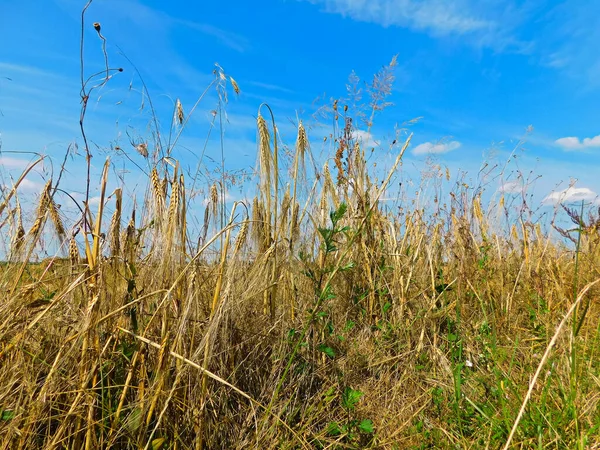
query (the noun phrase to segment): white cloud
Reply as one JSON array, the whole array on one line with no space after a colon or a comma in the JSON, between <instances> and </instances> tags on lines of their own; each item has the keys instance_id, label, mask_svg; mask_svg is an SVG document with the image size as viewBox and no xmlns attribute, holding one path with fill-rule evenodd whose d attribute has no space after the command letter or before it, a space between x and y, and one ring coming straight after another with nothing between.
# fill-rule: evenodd
<instances>
[{"instance_id":1,"label":"white cloud","mask_svg":"<svg viewBox=\"0 0 600 450\"><path fill-rule=\"evenodd\" d=\"M17 190L22 193L36 193L40 192L43 187L43 184L32 181L26 178L24 178L20 183ZM14 185L12 184L3 184L3 188L7 190L11 190Z\"/></svg>"},{"instance_id":2,"label":"white cloud","mask_svg":"<svg viewBox=\"0 0 600 450\"><path fill-rule=\"evenodd\" d=\"M396 26L430 34L435 37L458 36L469 36L470 41L477 46L483 46L497 49L501 49L512 46L522 50L529 46L513 36L515 30L531 12L528 4L519 5L512 1L483 0L335 0L305 0L315 4L323 5L325 12L338 14L358 21L375 23L385 27Z\"/></svg>"},{"instance_id":3,"label":"white cloud","mask_svg":"<svg viewBox=\"0 0 600 450\"><path fill-rule=\"evenodd\" d=\"M357 141L359 141L362 146L370 148L380 146L380 141L376 140L372 134L368 132L359 130L355 130L352 134L352 138Z\"/></svg>"},{"instance_id":4,"label":"white cloud","mask_svg":"<svg viewBox=\"0 0 600 450\"><path fill-rule=\"evenodd\" d=\"M43 187L44 186L40 183L34 182L26 178L24 179L23 179L19 185L18 190L23 192L32 193L37 193L41 191Z\"/></svg>"},{"instance_id":5,"label":"white cloud","mask_svg":"<svg viewBox=\"0 0 600 450\"><path fill-rule=\"evenodd\" d=\"M249 45L249 41L244 37L232 32L219 28L207 23L200 23L179 19L171 19L178 23L179 23L192 29L211 36L217 39L224 45L238 52L244 52Z\"/></svg>"},{"instance_id":6,"label":"white cloud","mask_svg":"<svg viewBox=\"0 0 600 450\"><path fill-rule=\"evenodd\" d=\"M577 188L571 185L569 188L559 191L552 192L546 197L544 199L542 203L556 205L562 203L569 203L585 201L591 201L598 202L598 194L589 188Z\"/></svg>"},{"instance_id":7,"label":"white cloud","mask_svg":"<svg viewBox=\"0 0 600 450\"><path fill-rule=\"evenodd\" d=\"M500 192L514 194L520 194L524 192L525 191L525 187L522 182L518 181L511 181L501 184L500 189L499 187Z\"/></svg>"},{"instance_id":8,"label":"white cloud","mask_svg":"<svg viewBox=\"0 0 600 450\"><path fill-rule=\"evenodd\" d=\"M440 154L449 152L458 149L461 145L461 143L457 141L452 141L446 143L442 142L438 143L426 142L421 144L414 148L413 154L417 155L430 154Z\"/></svg>"},{"instance_id":9,"label":"white cloud","mask_svg":"<svg viewBox=\"0 0 600 450\"><path fill-rule=\"evenodd\" d=\"M245 81L245 84L255 86L266 90L277 91L287 93L293 93L294 91L285 87L284 87L277 85L255 81Z\"/></svg>"},{"instance_id":10,"label":"white cloud","mask_svg":"<svg viewBox=\"0 0 600 450\"><path fill-rule=\"evenodd\" d=\"M490 23L486 20L474 15L466 8L462 8L455 2L435 0L416 1L412 0L312 0L314 2L318 1L324 4L326 11L340 14L358 20L378 23L384 26L394 25L432 31L445 35L450 34L462 34L489 27Z\"/></svg>"},{"instance_id":11,"label":"white cloud","mask_svg":"<svg viewBox=\"0 0 600 450\"><path fill-rule=\"evenodd\" d=\"M537 39L536 44L541 55L541 63L560 71L577 83L572 87L577 91L583 91L600 88L600 57L598 53L598 42L600 42L600 28L594 19L600 15L600 3L591 1L584 2L565 1L547 9L539 22L539 26L536 31Z\"/></svg>"},{"instance_id":12,"label":"white cloud","mask_svg":"<svg viewBox=\"0 0 600 450\"><path fill-rule=\"evenodd\" d=\"M31 161L23 159L8 157L3 155L0 159L0 166L1 166L7 169L16 169L23 170L29 166L30 162Z\"/></svg>"},{"instance_id":13,"label":"white cloud","mask_svg":"<svg viewBox=\"0 0 600 450\"><path fill-rule=\"evenodd\" d=\"M581 140L577 137L566 137L558 139L555 142L556 144L566 150L583 150L583 149L600 147L600 135L590 138L585 138Z\"/></svg>"}]
</instances>

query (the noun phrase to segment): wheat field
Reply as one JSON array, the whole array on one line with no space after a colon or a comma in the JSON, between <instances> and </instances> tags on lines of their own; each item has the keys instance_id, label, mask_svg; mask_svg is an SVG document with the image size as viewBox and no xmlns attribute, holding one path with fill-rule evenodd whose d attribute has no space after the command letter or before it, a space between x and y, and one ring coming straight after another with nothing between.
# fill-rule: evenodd
<instances>
[{"instance_id":1,"label":"wheat field","mask_svg":"<svg viewBox=\"0 0 600 450\"><path fill-rule=\"evenodd\" d=\"M226 194L231 185L224 174L202 187L204 202L201 214L190 206L201 182L185 171L176 156L177 141L196 105L187 113L178 99L173 106L172 141L138 145L136 149L146 168L142 202L127 200L125 185L108 192L112 160L107 159L100 177L88 174L87 189L100 187L98 206L79 201L78 214L66 216L56 201L61 195L61 178L49 179L34 202L20 202L21 185L46 156L38 158L1 194L0 217L6 254L0 270L0 449L327 449L364 448L383 449L478 448L585 449L600 448L600 336L598 212L583 205L562 210L574 225L570 231L533 220L525 202L515 215L503 197L485 201L482 190L473 189L441 170L434 179L449 181L452 188L428 204L398 198L393 208L386 199L402 177L401 167L413 135L403 133L388 149L392 161L384 171L369 162L371 150L352 133L359 122L369 130L389 91L394 61L373 79L374 92L362 116L339 100L327 105L330 126L326 158L317 158L313 146L324 137L298 121L295 142L285 147L277 129L276 111L262 104L256 117L257 162L252 200L228 201ZM211 88L234 95L241 91L236 81L218 67ZM82 85L82 145L88 157L93 152L85 136L86 98L98 84ZM37 261L41 248L53 245L52 257ZM107 69L101 84L108 83L115 72Z\"/></svg>"}]
</instances>

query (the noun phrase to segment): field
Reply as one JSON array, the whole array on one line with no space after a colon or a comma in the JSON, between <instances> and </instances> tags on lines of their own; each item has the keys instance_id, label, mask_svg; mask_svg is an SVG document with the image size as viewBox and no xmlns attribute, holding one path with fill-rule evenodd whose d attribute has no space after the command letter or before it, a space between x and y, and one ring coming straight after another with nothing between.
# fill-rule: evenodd
<instances>
[{"instance_id":1,"label":"field","mask_svg":"<svg viewBox=\"0 0 600 450\"><path fill-rule=\"evenodd\" d=\"M471 448L600 449L600 245L598 212L583 204L558 211L573 222L569 231L534 219L525 200L516 207L502 196L487 201L482 190L441 169L422 183L451 183L430 203L398 196L396 202L383 201L402 178L401 166L412 135L402 133L390 147L391 162L385 170L373 167L370 150L353 133L361 122L369 130L376 113L385 107L394 62L374 77L365 115L337 101L327 105L332 153L316 163L311 149L316 137L299 121L294 144L283 146L270 107L261 105L257 120L256 196L249 202L226 200L231 181L226 175L203 187L206 198L200 220L190 203L201 181L186 174L169 145L138 146L147 182L142 201L126 211L123 187L109 193L110 159L99 178L88 177L88 186L100 186L100 200L94 208L80 201L81 215L68 218L57 205L61 178L49 179L33 204L21 204L19 186L42 160L37 160L2 195L0 209L3 237L8 253L0 269L0 449L241 449L245 448L310 449L380 448L385 449ZM220 69L211 88L234 95L241 87ZM94 151L85 141L85 114L93 83L82 85L82 148L88 156ZM183 130L189 117L177 100L170 130ZM54 245L56 257L34 262L42 245ZM33 217L26 231L23 216ZM99 79L109 83L109 70Z\"/></svg>"}]
</instances>

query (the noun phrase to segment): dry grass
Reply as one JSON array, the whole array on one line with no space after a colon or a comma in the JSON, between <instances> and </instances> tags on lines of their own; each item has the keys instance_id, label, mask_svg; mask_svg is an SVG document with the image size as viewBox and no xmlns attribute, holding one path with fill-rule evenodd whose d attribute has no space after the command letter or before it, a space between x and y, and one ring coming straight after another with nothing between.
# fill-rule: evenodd
<instances>
[{"instance_id":1,"label":"dry grass","mask_svg":"<svg viewBox=\"0 0 600 450\"><path fill-rule=\"evenodd\" d=\"M597 223L583 223L582 214L569 210L578 227L576 252L521 216L500 225L496 217L509 211L502 200L488 204L461 182L431 209L400 200L400 210L389 210L380 201L399 169L410 140L390 148L397 162L383 178L369 167L365 150L354 138L353 112L371 127L375 112L383 108L394 61L374 79L371 111L353 111L334 103L331 157L338 175L335 183L326 163L320 173L306 174L306 160L312 157L307 128L299 122L293 157L285 160L275 123L257 115L259 180L253 204L223 204L225 182L209 182L204 226L196 234L188 187L178 162L152 159L144 203L125 212L122 187L106 198L110 161L105 166L100 182L101 200L95 215L84 205L84 216L66 225L52 196L57 187L48 180L33 211L33 225L25 235L17 189L30 167L1 202L7 247L13 249L11 259L0 266L0 449L91 449L382 448L389 449L462 448L598 448L600 423L600 333L598 291L600 245ZM31 260L46 229L52 231L56 245L65 256L34 264ZM216 220L225 210L231 215L223 228L209 231L210 214ZM178 99L172 126L183 127L188 120ZM239 86L219 68L216 82L228 79L237 94Z\"/></svg>"}]
</instances>

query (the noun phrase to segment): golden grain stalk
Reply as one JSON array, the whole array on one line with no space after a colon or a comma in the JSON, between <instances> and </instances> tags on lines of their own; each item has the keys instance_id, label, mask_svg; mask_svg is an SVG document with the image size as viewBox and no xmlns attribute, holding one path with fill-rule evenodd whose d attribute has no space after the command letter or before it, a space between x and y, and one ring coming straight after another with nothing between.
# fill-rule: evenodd
<instances>
[{"instance_id":1,"label":"golden grain stalk","mask_svg":"<svg viewBox=\"0 0 600 450\"><path fill-rule=\"evenodd\" d=\"M176 101L175 116L176 114L176 120L181 126L183 123L185 118L182 104L179 98Z\"/></svg>"},{"instance_id":2,"label":"golden grain stalk","mask_svg":"<svg viewBox=\"0 0 600 450\"><path fill-rule=\"evenodd\" d=\"M112 256L116 256L121 252L120 243L121 222L122 206L122 191L119 187L114 191L115 197L115 210L112 217L111 221L109 234L110 244L110 249Z\"/></svg>"},{"instance_id":3,"label":"golden grain stalk","mask_svg":"<svg viewBox=\"0 0 600 450\"><path fill-rule=\"evenodd\" d=\"M238 83L230 76L229 78L232 86L234 90L234 91L238 96L240 93L240 89Z\"/></svg>"}]
</instances>

